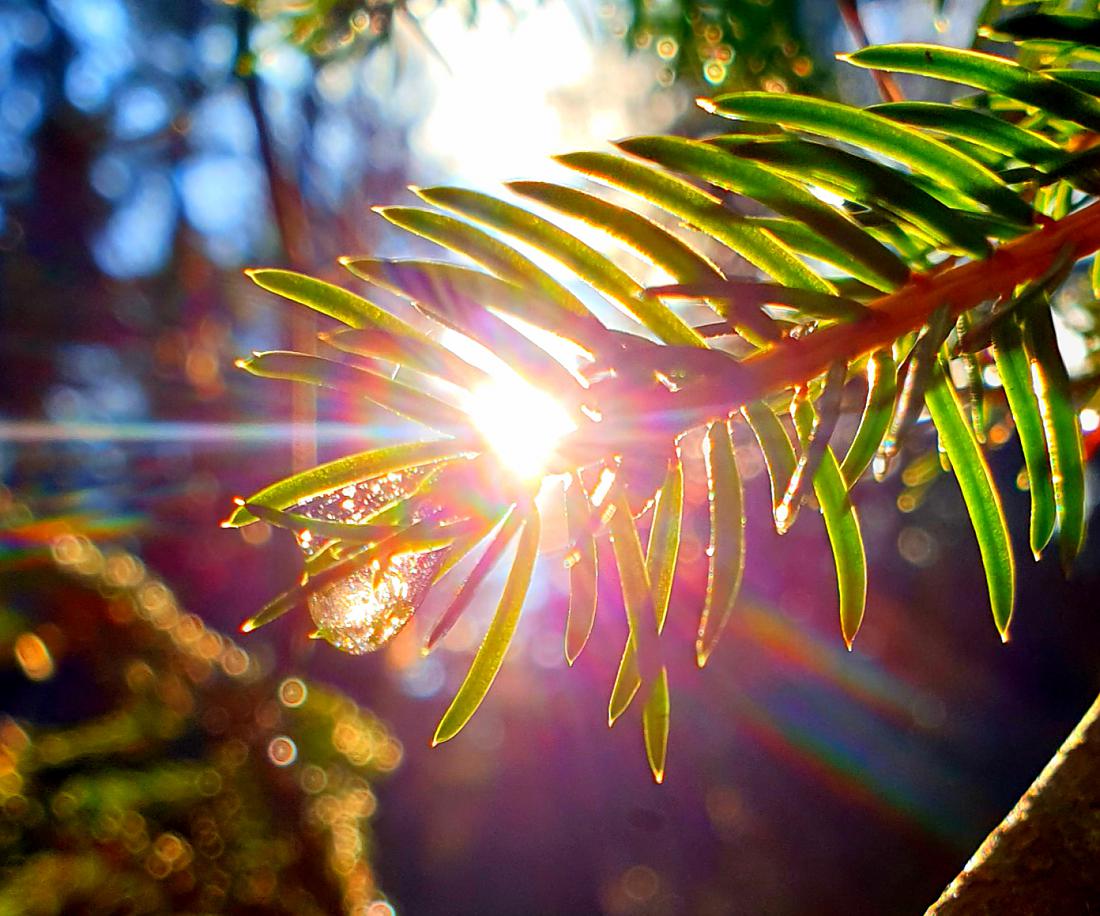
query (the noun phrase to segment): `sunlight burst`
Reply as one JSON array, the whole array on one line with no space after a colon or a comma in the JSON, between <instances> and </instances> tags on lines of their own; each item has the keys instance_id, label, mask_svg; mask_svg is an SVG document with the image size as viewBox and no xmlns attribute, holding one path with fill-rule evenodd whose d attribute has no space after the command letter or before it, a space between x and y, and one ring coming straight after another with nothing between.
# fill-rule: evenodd
<instances>
[{"instance_id":1,"label":"sunlight burst","mask_svg":"<svg viewBox=\"0 0 1100 916\"><path fill-rule=\"evenodd\" d=\"M505 467L524 480L534 480L543 475L555 449L563 437L577 428L565 408L549 395L517 377L494 379L471 392L467 411Z\"/></svg>"}]
</instances>

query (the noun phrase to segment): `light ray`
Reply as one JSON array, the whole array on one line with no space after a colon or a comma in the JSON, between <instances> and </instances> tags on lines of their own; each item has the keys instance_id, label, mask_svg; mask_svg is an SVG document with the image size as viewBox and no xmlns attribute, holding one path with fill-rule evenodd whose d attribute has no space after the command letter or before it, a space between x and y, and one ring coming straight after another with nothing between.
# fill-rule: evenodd
<instances>
[{"instance_id":1,"label":"light ray","mask_svg":"<svg viewBox=\"0 0 1100 916\"><path fill-rule=\"evenodd\" d=\"M400 428L395 424L391 431L386 425L325 422L314 424L210 422L155 422L100 423L90 422L73 423L38 421L0 421L0 441L23 444L63 442L158 443L210 444L214 445L290 443L298 432L307 431L323 443L358 442L396 437Z\"/></svg>"}]
</instances>

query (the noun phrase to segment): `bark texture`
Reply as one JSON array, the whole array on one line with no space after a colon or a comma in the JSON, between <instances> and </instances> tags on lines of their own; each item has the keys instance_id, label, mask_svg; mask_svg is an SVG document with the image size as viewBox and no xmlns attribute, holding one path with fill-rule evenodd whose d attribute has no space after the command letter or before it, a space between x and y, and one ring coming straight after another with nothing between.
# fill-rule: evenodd
<instances>
[{"instance_id":1,"label":"bark texture","mask_svg":"<svg viewBox=\"0 0 1100 916\"><path fill-rule=\"evenodd\" d=\"M1070 916L1100 912L1100 701L1099 696L1067 740L1002 823L994 830L926 916L980 916L987 913L1003 916Z\"/></svg>"}]
</instances>

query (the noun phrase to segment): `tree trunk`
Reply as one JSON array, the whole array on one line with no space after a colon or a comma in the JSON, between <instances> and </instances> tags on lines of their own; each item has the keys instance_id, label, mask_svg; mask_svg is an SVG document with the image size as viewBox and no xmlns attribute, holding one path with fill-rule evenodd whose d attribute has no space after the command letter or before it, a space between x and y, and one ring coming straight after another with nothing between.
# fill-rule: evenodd
<instances>
[{"instance_id":1,"label":"tree trunk","mask_svg":"<svg viewBox=\"0 0 1100 916\"><path fill-rule=\"evenodd\" d=\"M1051 761L1001 824L992 833L925 916L974 916L980 914L1043 916L1068 916L1100 912L1100 700L1099 696Z\"/></svg>"}]
</instances>

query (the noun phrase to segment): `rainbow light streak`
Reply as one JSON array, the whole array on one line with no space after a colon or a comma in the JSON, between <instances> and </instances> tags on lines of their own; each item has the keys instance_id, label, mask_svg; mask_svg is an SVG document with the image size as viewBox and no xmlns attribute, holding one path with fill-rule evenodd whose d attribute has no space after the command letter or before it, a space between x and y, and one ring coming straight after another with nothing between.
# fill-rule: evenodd
<instances>
[{"instance_id":1,"label":"rainbow light streak","mask_svg":"<svg viewBox=\"0 0 1100 916\"><path fill-rule=\"evenodd\" d=\"M867 807L879 815L914 824L941 841L963 849L971 839L965 825L983 810L980 788L913 738L912 708L924 698L920 691L892 676L872 662L856 658L799 629L774 610L758 603L742 608L733 627L749 656L759 646L786 666L769 666L767 677L754 684L729 680L711 683L742 729L778 758L818 778L835 794Z\"/></svg>"},{"instance_id":2,"label":"rainbow light streak","mask_svg":"<svg viewBox=\"0 0 1100 916\"><path fill-rule=\"evenodd\" d=\"M741 631L736 638L751 640L788 667L799 671L801 676L811 676L827 682L834 688L879 713L898 720L908 720L913 702L919 699L917 689L873 666L862 657L850 654L840 643L817 636L808 628L797 626L788 618L759 604L744 603L731 623L730 631Z\"/></svg>"},{"instance_id":3,"label":"rainbow light streak","mask_svg":"<svg viewBox=\"0 0 1100 916\"><path fill-rule=\"evenodd\" d=\"M971 838L961 817L949 819L936 813L947 808L941 797L928 806L928 801L916 798L910 787L884 780L859 760L858 756L831 735L825 735L822 727L779 721L775 712L766 705L745 695L731 694L727 699L737 727L780 760L817 778L836 796L869 809L879 818L918 827L962 852Z\"/></svg>"},{"instance_id":4,"label":"rainbow light streak","mask_svg":"<svg viewBox=\"0 0 1100 916\"><path fill-rule=\"evenodd\" d=\"M131 514L114 516L91 515L80 513L73 513L33 521L26 524L0 529L0 568L8 572L34 565L39 562L57 538L66 535L80 534L93 540L112 540L132 534L141 529L147 521L144 516Z\"/></svg>"}]
</instances>

